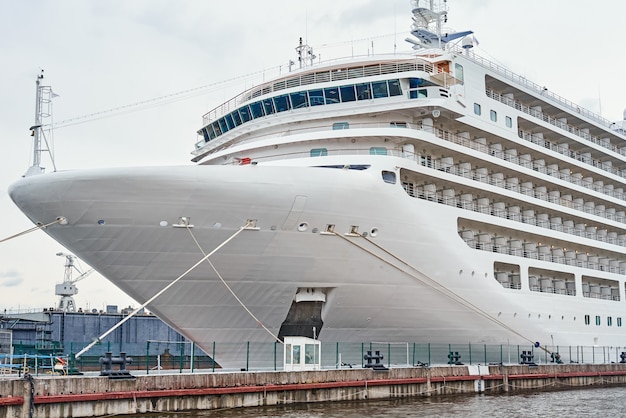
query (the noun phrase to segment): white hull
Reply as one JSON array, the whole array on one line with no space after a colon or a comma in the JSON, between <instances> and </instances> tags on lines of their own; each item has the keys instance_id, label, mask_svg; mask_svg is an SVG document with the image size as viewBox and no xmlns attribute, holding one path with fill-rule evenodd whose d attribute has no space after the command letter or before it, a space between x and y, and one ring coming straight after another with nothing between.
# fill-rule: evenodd
<instances>
[{"instance_id":1,"label":"white hull","mask_svg":"<svg viewBox=\"0 0 626 418\"><path fill-rule=\"evenodd\" d=\"M319 335L320 340L354 342L381 341L489 344L547 342L556 334L560 345L621 345L621 335L604 334L600 342L576 322L595 305L610 305L598 300L505 289L492 279L494 254L469 249L457 234L455 217L466 211L408 197L400 187L389 187L367 172L299 167L226 167L194 166L69 172L26 178L14 185L10 195L34 222L48 223L59 217L66 217L69 225L53 225L45 231L102 273L139 302L145 302L204 256L193 240L194 236L207 254L251 219L256 221L257 230L245 230L211 258L215 268L241 300L267 328L277 333L299 288L326 288L327 300L322 311L324 325ZM210 353L213 341L243 344L247 341L274 341L238 303L206 262L149 305L150 309ZM182 215L191 219L192 229L171 227ZM346 235L355 226L368 237ZM42 198L35 204L23 203L34 193ZM332 224L337 235L320 233ZM216 360L228 364L227 352ZM499 255L504 262L511 256Z\"/></svg>"}]
</instances>

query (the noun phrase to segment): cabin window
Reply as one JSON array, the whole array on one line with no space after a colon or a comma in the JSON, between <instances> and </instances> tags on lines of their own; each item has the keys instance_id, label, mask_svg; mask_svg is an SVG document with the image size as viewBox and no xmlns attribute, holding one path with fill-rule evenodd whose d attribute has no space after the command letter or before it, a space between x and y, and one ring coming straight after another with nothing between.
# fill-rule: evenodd
<instances>
[{"instance_id":1,"label":"cabin window","mask_svg":"<svg viewBox=\"0 0 626 418\"><path fill-rule=\"evenodd\" d=\"M401 82L397 79L395 80L389 80L388 83L389 92L389 96L401 96L402 94L400 83Z\"/></svg>"},{"instance_id":2,"label":"cabin window","mask_svg":"<svg viewBox=\"0 0 626 418\"><path fill-rule=\"evenodd\" d=\"M326 156L328 155L328 152L326 148L316 148L310 150L310 155L311 157Z\"/></svg>"},{"instance_id":3,"label":"cabin window","mask_svg":"<svg viewBox=\"0 0 626 418\"><path fill-rule=\"evenodd\" d=\"M407 123L405 122L390 122L390 127L396 127L403 128L407 128Z\"/></svg>"},{"instance_id":4,"label":"cabin window","mask_svg":"<svg viewBox=\"0 0 626 418\"><path fill-rule=\"evenodd\" d=\"M617 317L617 326L620 327L622 326L622 319L621 317Z\"/></svg>"},{"instance_id":5,"label":"cabin window","mask_svg":"<svg viewBox=\"0 0 626 418\"><path fill-rule=\"evenodd\" d=\"M333 130L349 129L349 123L347 122L337 122L333 124Z\"/></svg>"},{"instance_id":6,"label":"cabin window","mask_svg":"<svg viewBox=\"0 0 626 418\"><path fill-rule=\"evenodd\" d=\"M321 89L317 89L315 90L309 90L309 96L310 106L313 106L324 105L324 97L323 90Z\"/></svg>"},{"instance_id":7,"label":"cabin window","mask_svg":"<svg viewBox=\"0 0 626 418\"><path fill-rule=\"evenodd\" d=\"M370 150L370 155L387 155L387 149L383 147L371 147Z\"/></svg>"},{"instance_id":8,"label":"cabin window","mask_svg":"<svg viewBox=\"0 0 626 418\"><path fill-rule=\"evenodd\" d=\"M356 100L355 87L354 85L351 85L347 86L342 86L339 88L341 96L341 101L344 102L351 102Z\"/></svg>"},{"instance_id":9,"label":"cabin window","mask_svg":"<svg viewBox=\"0 0 626 418\"><path fill-rule=\"evenodd\" d=\"M382 171L382 176L383 180L385 183L394 184L396 183L396 173L391 171L384 171L386 170Z\"/></svg>"},{"instance_id":10,"label":"cabin window","mask_svg":"<svg viewBox=\"0 0 626 418\"><path fill-rule=\"evenodd\" d=\"M511 128L512 126L512 118L508 116L507 117L506 115L505 120L506 127Z\"/></svg>"},{"instance_id":11,"label":"cabin window","mask_svg":"<svg viewBox=\"0 0 626 418\"><path fill-rule=\"evenodd\" d=\"M477 115L481 115L481 105L477 103L474 103L474 113Z\"/></svg>"},{"instance_id":12,"label":"cabin window","mask_svg":"<svg viewBox=\"0 0 626 418\"><path fill-rule=\"evenodd\" d=\"M496 122L497 122L497 112L494 110L490 110L490 117L491 121Z\"/></svg>"},{"instance_id":13,"label":"cabin window","mask_svg":"<svg viewBox=\"0 0 626 418\"><path fill-rule=\"evenodd\" d=\"M589 316L588 314L584 316L585 324L586 325L590 325L590 314Z\"/></svg>"},{"instance_id":14,"label":"cabin window","mask_svg":"<svg viewBox=\"0 0 626 418\"><path fill-rule=\"evenodd\" d=\"M609 316L607 318L607 326L612 326L612 318L613 317Z\"/></svg>"},{"instance_id":15,"label":"cabin window","mask_svg":"<svg viewBox=\"0 0 626 418\"><path fill-rule=\"evenodd\" d=\"M293 109L303 108L304 107L308 107L308 94L305 90L301 92L291 93L290 96Z\"/></svg>"},{"instance_id":16,"label":"cabin window","mask_svg":"<svg viewBox=\"0 0 626 418\"><path fill-rule=\"evenodd\" d=\"M457 78L460 82L460 84L464 85L464 73L463 66L457 63L455 63L455 78Z\"/></svg>"},{"instance_id":17,"label":"cabin window","mask_svg":"<svg viewBox=\"0 0 626 418\"><path fill-rule=\"evenodd\" d=\"M286 111L291 109L291 108L288 95L279 95L281 96L274 97L274 101L275 107L277 112L281 112Z\"/></svg>"},{"instance_id":18,"label":"cabin window","mask_svg":"<svg viewBox=\"0 0 626 418\"><path fill-rule=\"evenodd\" d=\"M339 103L340 101L339 96L339 92L338 88L334 87L332 88L328 88L324 89L325 101L326 104L330 104Z\"/></svg>"},{"instance_id":19,"label":"cabin window","mask_svg":"<svg viewBox=\"0 0 626 418\"><path fill-rule=\"evenodd\" d=\"M384 98L388 97L388 89L387 82L385 81L375 81L377 82L372 82L372 84L373 94L374 98Z\"/></svg>"},{"instance_id":20,"label":"cabin window","mask_svg":"<svg viewBox=\"0 0 626 418\"><path fill-rule=\"evenodd\" d=\"M598 314L596 317L596 324L598 327L601 323L601 318Z\"/></svg>"},{"instance_id":21,"label":"cabin window","mask_svg":"<svg viewBox=\"0 0 626 418\"><path fill-rule=\"evenodd\" d=\"M357 95L358 100L367 100L371 99L371 84L369 83L361 83L356 85Z\"/></svg>"}]
</instances>

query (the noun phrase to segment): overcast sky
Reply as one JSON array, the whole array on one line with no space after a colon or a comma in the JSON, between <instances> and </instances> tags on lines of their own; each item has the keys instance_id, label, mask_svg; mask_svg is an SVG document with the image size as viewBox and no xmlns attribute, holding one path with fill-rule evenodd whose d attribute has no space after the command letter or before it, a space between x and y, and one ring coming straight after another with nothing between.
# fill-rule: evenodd
<instances>
[{"instance_id":1,"label":"overcast sky","mask_svg":"<svg viewBox=\"0 0 626 418\"><path fill-rule=\"evenodd\" d=\"M409 0L270 0L266 1L130 0L0 0L0 220L0 240L33 226L11 201L6 188L26 171L31 159L31 139L28 128L34 123L35 79L41 68L46 69L44 82L55 90L53 121L66 126L53 130L57 169L112 166L188 164L203 114L249 86L251 73L258 79L279 66L284 72L300 37L305 38L322 60L344 55L388 52L409 50L405 39L411 23ZM580 0L449 0L449 26L457 30L473 30L480 43L475 52L609 119L621 121L626 102L626 60L624 53L626 3L613 0L584 1ZM55 306L54 285L63 280L65 258L54 255L65 250L41 231L0 244L0 309L25 309ZM78 283L77 306L100 309L111 303L120 307L137 304L96 273ZM155 101L148 106L129 106L124 112L105 111L169 95L172 99ZM51 161L44 155L43 164L50 172ZM96 119L81 118L96 113Z\"/></svg>"}]
</instances>

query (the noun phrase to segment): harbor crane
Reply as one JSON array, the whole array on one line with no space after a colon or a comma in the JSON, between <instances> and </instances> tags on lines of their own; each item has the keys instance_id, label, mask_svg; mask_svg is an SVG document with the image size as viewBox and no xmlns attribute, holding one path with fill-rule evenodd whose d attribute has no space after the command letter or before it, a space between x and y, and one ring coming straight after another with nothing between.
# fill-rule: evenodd
<instances>
[{"instance_id":1,"label":"harbor crane","mask_svg":"<svg viewBox=\"0 0 626 418\"><path fill-rule=\"evenodd\" d=\"M76 256L60 252L55 255L66 257L64 278L63 283L55 285L55 295L60 296L58 307L58 311L71 312L76 312L76 305L73 296L78 293L78 289L75 284L77 282L85 278L94 271L93 268L83 273L75 264ZM79 275L73 280L73 275L75 270Z\"/></svg>"}]
</instances>

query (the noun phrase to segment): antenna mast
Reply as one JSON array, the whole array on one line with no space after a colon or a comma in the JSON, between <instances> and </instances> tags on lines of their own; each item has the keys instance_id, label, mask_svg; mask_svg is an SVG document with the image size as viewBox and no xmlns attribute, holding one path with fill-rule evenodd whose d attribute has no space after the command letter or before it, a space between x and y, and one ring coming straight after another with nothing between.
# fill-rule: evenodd
<instances>
[{"instance_id":1,"label":"antenna mast","mask_svg":"<svg viewBox=\"0 0 626 418\"><path fill-rule=\"evenodd\" d=\"M44 123L47 119L52 117L52 98L58 96L52 90L51 86L43 86L42 81L44 77L44 69L37 75L36 84L36 94L35 123L30 127L31 135L33 138L33 157L32 164L26 172L25 177L42 173L46 170L41 165L41 155L44 151L49 153L55 172L56 168L54 161L54 157L51 151L43 128L46 127L50 132L52 123ZM42 137L45 144L47 148L42 148Z\"/></svg>"}]
</instances>

